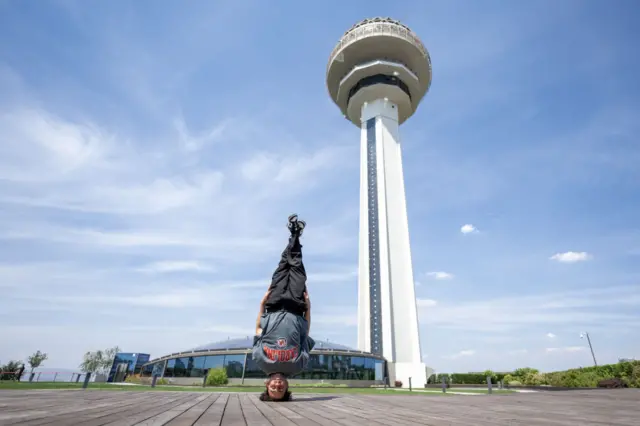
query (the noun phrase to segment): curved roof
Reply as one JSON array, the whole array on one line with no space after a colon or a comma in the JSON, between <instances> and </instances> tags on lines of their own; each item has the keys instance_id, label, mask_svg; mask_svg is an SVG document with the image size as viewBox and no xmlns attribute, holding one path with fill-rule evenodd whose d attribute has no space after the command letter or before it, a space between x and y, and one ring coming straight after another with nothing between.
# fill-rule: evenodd
<instances>
[{"instance_id":1,"label":"curved roof","mask_svg":"<svg viewBox=\"0 0 640 426\"><path fill-rule=\"evenodd\" d=\"M190 350L195 352L200 351L222 350L237 349L251 349L253 346L253 337L247 337L245 338L241 338L231 339L205 344L192 349ZM333 350L356 351L357 350L344 345L334 343L327 341L316 340L316 345L313 350Z\"/></svg>"}]
</instances>

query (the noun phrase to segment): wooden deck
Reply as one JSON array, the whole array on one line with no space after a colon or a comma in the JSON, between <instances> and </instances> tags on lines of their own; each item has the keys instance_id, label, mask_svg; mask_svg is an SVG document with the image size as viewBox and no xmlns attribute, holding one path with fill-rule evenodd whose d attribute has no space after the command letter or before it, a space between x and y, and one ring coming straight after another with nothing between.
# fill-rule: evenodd
<instances>
[{"instance_id":1,"label":"wooden deck","mask_svg":"<svg viewBox=\"0 0 640 426\"><path fill-rule=\"evenodd\" d=\"M231 425L300 425L370 425L458 425L462 426L507 425L547 426L554 425L640 425L640 389L622 389L617 390L568 391L493 395L454 395L450 396L416 395L371 395L349 394L323 395L297 394L294 401L285 403L262 403L256 394L120 391L88 391L74 390L52 391L0 391L0 425L19 425L130 426L139 425L152 426Z\"/></svg>"}]
</instances>

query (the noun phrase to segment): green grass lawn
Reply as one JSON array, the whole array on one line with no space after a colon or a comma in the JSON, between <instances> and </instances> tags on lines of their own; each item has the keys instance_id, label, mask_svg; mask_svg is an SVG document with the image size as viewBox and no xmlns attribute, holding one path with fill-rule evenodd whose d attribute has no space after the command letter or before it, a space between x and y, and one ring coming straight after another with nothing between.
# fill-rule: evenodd
<instances>
[{"instance_id":1,"label":"green grass lawn","mask_svg":"<svg viewBox=\"0 0 640 426\"><path fill-rule=\"evenodd\" d=\"M265 388L254 386L240 386L208 387L204 388L197 386L157 386L154 389L149 386L135 385L115 385L103 383L90 383L88 389L93 390L126 391L180 391L203 392L260 392ZM386 390L373 388L323 387L296 387L291 388L292 393L352 394L362 394L413 395L417 396L434 395L447 395L436 389L429 389L428 392L413 392L406 390ZM82 383L48 382L40 382L30 383L20 382L0 381L0 390L8 389L17 390L77 390L82 388ZM486 390L478 389L460 391L471 393L486 393ZM497 390L493 393L511 393L511 391L499 391Z\"/></svg>"}]
</instances>

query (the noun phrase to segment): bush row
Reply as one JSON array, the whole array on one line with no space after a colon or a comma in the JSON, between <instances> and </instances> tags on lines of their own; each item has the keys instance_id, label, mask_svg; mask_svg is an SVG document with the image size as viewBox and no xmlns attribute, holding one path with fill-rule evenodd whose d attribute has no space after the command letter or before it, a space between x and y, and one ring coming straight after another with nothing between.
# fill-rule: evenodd
<instances>
[{"instance_id":1,"label":"bush row","mask_svg":"<svg viewBox=\"0 0 640 426\"><path fill-rule=\"evenodd\" d=\"M509 373L495 373L489 370L482 373L471 373L435 374L429 377L428 384L441 384L443 376L448 384L487 384L487 376L491 376L493 384L503 380L505 384L513 385L539 386L546 385L560 387L597 387L598 382L605 379L616 378L622 379L631 387L640 387L640 361L631 361L613 364L582 368L556 372L542 373L532 368L521 368Z\"/></svg>"}]
</instances>

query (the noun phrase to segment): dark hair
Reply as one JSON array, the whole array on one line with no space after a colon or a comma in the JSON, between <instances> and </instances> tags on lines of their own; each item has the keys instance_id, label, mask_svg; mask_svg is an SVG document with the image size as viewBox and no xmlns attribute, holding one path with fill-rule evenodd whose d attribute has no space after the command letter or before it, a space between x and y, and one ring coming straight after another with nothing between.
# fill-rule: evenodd
<instances>
[{"instance_id":1,"label":"dark hair","mask_svg":"<svg viewBox=\"0 0 640 426\"><path fill-rule=\"evenodd\" d=\"M261 401L271 401L278 402L287 401L291 401L291 392L287 390L281 399L272 399L267 390L266 390L261 393L261 394L259 398Z\"/></svg>"}]
</instances>

